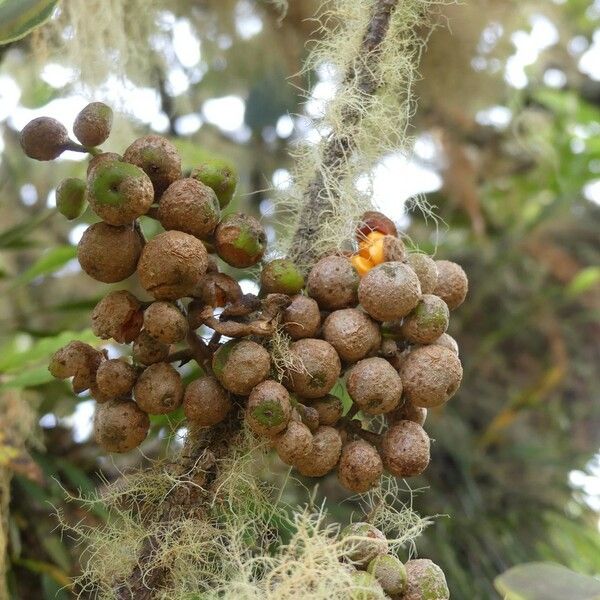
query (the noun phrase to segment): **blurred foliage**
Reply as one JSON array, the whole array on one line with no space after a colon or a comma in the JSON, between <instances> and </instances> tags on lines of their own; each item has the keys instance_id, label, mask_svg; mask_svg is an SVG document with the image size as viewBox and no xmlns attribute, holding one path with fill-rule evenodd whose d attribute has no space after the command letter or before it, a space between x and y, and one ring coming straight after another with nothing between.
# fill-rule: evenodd
<instances>
[{"instance_id":1,"label":"blurred foliage","mask_svg":"<svg viewBox=\"0 0 600 600\"><path fill-rule=\"evenodd\" d=\"M592 0L569 0L565 2L475 0L445 8L424 56L413 134L436 148L432 156L414 158L441 175L443 187L427 197L444 223L435 237L435 224L411 214L406 233L424 250L462 262L470 278L469 299L453 317L451 333L459 341L465 372L462 389L447 407L430 414L427 429L435 442L427 477L413 483L415 507L424 515L442 515L422 538L419 551L444 567L454 598L495 598L493 579L512 565L539 560L556 561L584 574L600 574L600 541L590 497L569 482L572 470L585 471L600 447L599 406L600 208L583 189L600 174L600 84L579 71L578 62L598 26L598 13ZM129 102L115 86L90 88L83 73L50 79L47 65L71 68L68 58L46 46L46 54L32 54L29 37L4 48L0 55L0 329L0 386L2 427L9 431L25 419L9 407L26 407L41 424L0 442L0 535L9 542L8 587L13 598L69 598L68 576L78 571L78 545L55 530L54 506L69 520L95 523L106 517L65 502L65 493L95 489L124 470L145 464L177 442L178 419L156 419L142 454L103 458L86 435L90 404L86 395L74 398L65 383L51 380L45 366L48 356L70 338L90 341L89 312L105 289L80 273L73 260L76 237L93 217L89 212L72 224L57 217L52 207L53 190L63 177L84 175L85 164L69 158L50 164L34 163L22 156L17 139L18 124L66 99L61 109L77 111L89 94L117 103L122 110L107 148L121 153L131 137L153 128L173 136L189 169L207 153L225 155L238 165L242 182L232 207L261 213L275 236L278 216L271 214L269 189L275 172L288 166L287 150L306 129L300 88L319 83L319 73L299 75L307 38L315 31L314 1L292 2L285 20L271 2L187 0L161 4L161 26L152 47L157 56L150 73L132 73L114 57L124 89L143 84L156 91L149 98L159 103L158 119L137 118L143 101ZM516 52L515 39L528 35L539 22L550 23L557 38L528 62L526 86L515 88L505 82L506 67ZM233 133L206 120L206 101L236 94L245 101L244 127ZM335 519L345 521L356 506L330 477L319 485L316 497L327 496ZM175 51L177 24L188 23L201 48L199 64L189 65ZM488 123L482 110L502 106L508 123ZM275 461L263 476L282 482L287 472ZM305 502L305 490L285 487L288 501ZM276 126L291 115L297 129L291 135ZM9 113L2 112L14 87L20 97ZM182 125L191 114L203 125L191 132ZM548 70L561 73L560 84L548 84ZM149 235L156 223L142 223ZM143 295L132 281L129 289Z\"/></svg>"}]
</instances>

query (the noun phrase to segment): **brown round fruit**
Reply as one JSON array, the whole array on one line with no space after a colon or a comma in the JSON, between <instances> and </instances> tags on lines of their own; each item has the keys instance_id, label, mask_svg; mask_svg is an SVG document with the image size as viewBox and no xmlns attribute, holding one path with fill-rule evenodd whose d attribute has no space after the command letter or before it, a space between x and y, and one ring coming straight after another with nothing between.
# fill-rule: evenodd
<instances>
[{"instance_id":1,"label":"brown round fruit","mask_svg":"<svg viewBox=\"0 0 600 600\"><path fill-rule=\"evenodd\" d=\"M426 420L428 412L426 408L418 407L411 404L408 400L404 400L395 410L386 415L388 423L392 424L402 420L412 421L422 426L423 426Z\"/></svg>"},{"instance_id":2,"label":"brown round fruit","mask_svg":"<svg viewBox=\"0 0 600 600\"><path fill-rule=\"evenodd\" d=\"M292 409L289 393L284 386L275 381L269 380L259 383L251 392L247 404L246 421L251 429L258 435L271 436L275 435L286 429L291 417Z\"/></svg>"},{"instance_id":3,"label":"brown round fruit","mask_svg":"<svg viewBox=\"0 0 600 600\"><path fill-rule=\"evenodd\" d=\"M377 352L381 343L381 336L378 324L362 311L352 308L334 311L325 319L322 332L323 338L333 346L342 360L348 362L353 363Z\"/></svg>"},{"instance_id":4,"label":"brown round fruit","mask_svg":"<svg viewBox=\"0 0 600 600\"><path fill-rule=\"evenodd\" d=\"M186 388L183 401L183 408L186 418L201 427L209 427L217 424L223 421L232 409L232 404L228 393L220 384L215 377L209 376L204 376L190 383Z\"/></svg>"},{"instance_id":5,"label":"brown round fruit","mask_svg":"<svg viewBox=\"0 0 600 600\"><path fill-rule=\"evenodd\" d=\"M405 340L414 344L427 344L432 343L442 335L447 329L449 322L449 309L445 302L437 296L430 294L424 294L415 309L405 317L401 327L401 333Z\"/></svg>"},{"instance_id":6,"label":"brown round fruit","mask_svg":"<svg viewBox=\"0 0 600 600\"><path fill-rule=\"evenodd\" d=\"M406 591L401 600L449 600L450 595L445 576L441 568L431 561L427 559L409 560L405 565L408 583Z\"/></svg>"},{"instance_id":7,"label":"brown round fruit","mask_svg":"<svg viewBox=\"0 0 600 600\"><path fill-rule=\"evenodd\" d=\"M431 258L425 254L415 252L408 255L407 261L409 265L415 272L419 280L421 287L422 294L430 294L434 293L438 277L436 262Z\"/></svg>"},{"instance_id":8,"label":"brown round fruit","mask_svg":"<svg viewBox=\"0 0 600 600\"><path fill-rule=\"evenodd\" d=\"M158 362L147 367L139 377L134 387L134 398L139 407L148 414L167 414L178 408L182 403L184 391L180 373L171 365L164 362Z\"/></svg>"},{"instance_id":9,"label":"brown round fruit","mask_svg":"<svg viewBox=\"0 0 600 600\"><path fill-rule=\"evenodd\" d=\"M172 344L180 341L184 339L188 331L188 326L187 319L177 307L172 303L161 301L151 303L143 314L143 322L144 328L150 336L163 343L168 344Z\"/></svg>"},{"instance_id":10,"label":"brown round fruit","mask_svg":"<svg viewBox=\"0 0 600 600\"><path fill-rule=\"evenodd\" d=\"M255 386L267 379L270 369L270 356L267 350L258 343L245 339L231 340L224 344L214 353L212 362L213 372L224 388L236 395L248 396Z\"/></svg>"},{"instance_id":11,"label":"brown round fruit","mask_svg":"<svg viewBox=\"0 0 600 600\"><path fill-rule=\"evenodd\" d=\"M167 230L179 230L201 239L208 239L212 234L219 221L220 213L219 202L213 190L196 179L190 178L185 178L174 182L167 189L162 196L158 208L158 218L162 226Z\"/></svg>"},{"instance_id":12,"label":"brown round fruit","mask_svg":"<svg viewBox=\"0 0 600 600\"><path fill-rule=\"evenodd\" d=\"M416 307L421 296L421 290L418 278L412 269L403 263L397 262L388 262L377 266L370 270L361 280L358 290L358 295L360 303L364 309L370 316L379 321L394 321L405 316Z\"/></svg>"},{"instance_id":13,"label":"brown round fruit","mask_svg":"<svg viewBox=\"0 0 600 600\"><path fill-rule=\"evenodd\" d=\"M260 261L267 247L267 237L264 229L258 220L251 216L239 213L234 213L224 217L218 225L215 231L214 239L216 251L220 258L233 267L242 268L251 267Z\"/></svg>"},{"instance_id":14,"label":"brown round fruit","mask_svg":"<svg viewBox=\"0 0 600 600\"><path fill-rule=\"evenodd\" d=\"M76 137L84 146L91 147L97 146L105 142L110 135L113 119L113 112L111 108L102 102L92 102L82 109L76 117L73 126L73 130Z\"/></svg>"},{"instance_id":15,"label":"brown round fruit","mask_svg":"<svg viewBox=\"0 0 600 600\"><path fill-rule=\"evenodd\" d=\"M105 451L110 452L122 453L127 452L139 446L145 439L148 433L150 425L149 417L132 400L110 400L97 406L94 422L94 428L95 440Z\"/></svg>"},{"instance_id":16,"label":"brown round fruit","mask_svg":"<svg viewBox=\"0 0 600 600\"><path fill-rule=\"evenodd\" d=\"M91 346L80 341L74 340L54 353L49 363L48 369L52 376L61 379L65 379L73 377L73 388L76 393L79 393L95 384L96 373L100 365L104 359L104 354Z\"/></svg>"},{"instance_id":17,"label":"brown round fruit","mask_svg":"<svg viewBox=\"0 0 600 600\"><path fill-rule=\"evenodd\" d=\"M430 440L427 434L421 426L414 422L404 420L390 426L383 436L381 444L381 455L385 469L393 475L400 477L409 477L418 475L424 472L430 462Z\"/></svg>"},{"instance_id":18,"label":"brown round fruit","mask_svg":"<svg viewBox=\"0 0 600 600\"><path fill-rule=\"evenodd\" d=\"M314 434L310 451L304 456L297 461L294 465L303 476L314 477L321 477L333 470L338 462L341 452L342 443L340 435L336 429L326 426L320 426Z\"/></svg>"},{"instance_id":19,"label":"brown round fruit","mask_svg":"<svg viewBox=\"0 0 600 600\"><path fill-rule=\"evenodd\" d=\"M299 340L291 344L289 351L294 359L294 363L303 365L302 370L294 370L289 372L289 377L291 388L295 393L304 398L321 398L329 393L339 378L341 370L341 365L339 357L333 346L324 340L308 338Z\"/></svg>"},{"instance_id":20,"label":"brown round fruit","mask_svg":"<svg viewBox=\"0 0 600 600\"><path fill-rule=\"evenodd\" d=\"M459 355L459 348L458 344L454 338L447 333L443 333L441 336L432 342L432 345L442 346L451 350L454 354Z\"/></svg>"},{"instance_id":21,"label":"brown round fruit","mask_svg":"<svg viewBox=\"0 0 600 600\"><path fill-rule=\"evenodd\" d=\"M151 180L155 191L155 199L159 199L167 188L175 181L181 177L181 159L174 145L166 138L156 135L148 135L134 141L126 150L123 156L123 160L139 167L144 170Z\"/></svg>"},{"instance_id":22,"label":"brown round fruit","mask_svg":"<svg viewBox=\"0 0 600 600\"><path fill-rule=\"evenodd\" d=\"M357 568L366 568L368 564L378 556L387 554L388 550L388 543L384 533L369 523L365 522L356 522L345 527L341 533L341 539L346 540L350 550L348 554L348 559L354 563Z\"/></svg>"},{"instance_id":23,"label":"brown round fruit","mask_svg":"<svg viewBox=\"0 0 600 600\"><path fill-rule=\"evenodd\" d=\"M82 268L91 278L104 283L114 283L124 280L135 272L142 251L143 241L139 233L131 226L114 227L103 222L99 222L92 225L85 231L77 247L77 257Z\"/></svg>"},{"instance_id":24,"label":"brown round fruit","mask_svg":"<svg viewBox=\"0 0 600 600\"><path fill-rule=\"evenodd\" d=\"M367 414L375 415L387 413L395 409L399 404L403 388L402 381L398 374L389 362L382 358L375 357L362 360L352 367L348 374L346 384L349 395L359 408Z\"/></svg>"},{"instance_id":25,"label":"brown round fruit","mask_svg":"<svg viewBox=\"0 0 600 600\"><path fill-rule=\"evenodd\" d=\"M465 300L468 290L468 279L462 267L456 263L444 260L438 260L436 263L438 274L437 284L433 293L443 299L451 310L458 308Z\"/></svg>"},{"instance_id":26,"label":"brown round fruit","mask_svg":"<svg viewBox=\"0 0 600 600\"><path fill-rule=\"evenodd\" d=\"M342 486L355 493L363 493L374 487L379 480L383 472L383 463L376 448L364 440L359 440L348 443L344 446L341 453L338 470L338 478Z\"/></svg>"},{"instance_id":27,"label":"brown round fruit","mask_svg":"<svg viewBox=\"0 0 600 600\"><path fill-rule=\"evenodd\" d=\"M39 117L29 122L23 129L20 134L20 145L27 156L36 160L43 161L48 161L53 160L62 154L69 144L69 137L66 128L58 121L49 117Z\"/></svg>"},{"instance_id":28,"label":"brown round fruit","mask_svg":"<svg viewBox=\"0 0 600 600\"><path fill-rule=\"evenodd\" d=\"M459 388L462 377L462 367L459 359L452 351L445 347L437 345L416 347L407 355L400 367L399 371L404 387L404 393L408 401L417 406L428 408L439 406L449 400Z\"/></svg>"},{"instance_id":29,"label":"brown round fruit","mask_svg":"<svg viewBox=\"0 0 600 600\"><path fill-rule=\"evenodd\" d=\"M281 258L271 261L264 266L261 272L261 292L264 294L277 293L286 294L292 296L299 293L303 289L305 282L302 274L291 259Z\"/></svg>"},{"instance_id":30,"label":"brown round fruit","mask_svg":"<svg viewBox=\"0 0 600 600\"><path fill-rule=\"evenodd\" d=\"M177 231L167 231L156 236L146 244L141 254L138 266L138 273L141 285L158 300L174 300L191 295L205 273L208 265L206 249L200 240L188 234Z\"/></svg>"},{"instance_id":31,"label":"brown round fruit","mask_svg":"<svg viewBox=\"0 0 600 600\"><path fill-rule=\"evenodd\" d=\"M142 329L143 313L140 302L129 292L125 290L111 292L96 305L92 313L92 332L101 339L108 339L112 338L119 343L129 343L137 337Z\"/></svg>"},{"instance_id":32,"label":"brown round fruit","mask_svg":"<svg viewBox=\"0 0 600 600\"><path fill-rule=\"evenodd\" d=\"M315 299L322 310L335 310L357 305L357 292L360 279L358 274L347 257L343 256L328 256L318 261L309 273L307 281L307 289L308 295Z\"/></svg>"},{"instance_id":33,"label":"brown round fruit","mask_svg":"<svg viewBox=\"0 0 600 600\"><path fill-rule=\"evenodd\" d=\"M113 152L104 152L94 156L89 160L87 168L87 177L90 178L97 167L105 162L110 161L122 161L122 157L118 154Z\"/></svg>"},{"instance_id":34,"label":"brown round fruit","mask_svg":"<svg viewBox=\"0 0 600 600\"><path fill-rule=\"evenodd\" d=\"M294 340L313 337L317 335L321 324L321 315L317 302L311 298L301 295L292 296L291 304L283 311L283 317L284 331Z\"/></svg>"},{"instance_id":35,"label":"brown round fruit","mask_svg":"<svg viewBox=\"0 0 600 600\"><path fill-rule=\"evenodd\" d=\"M336 424L343 415L343 406L342 402L338 397L328 394L329 395L311 402L310 406L317 411L319 418L319 424L322 425L332 426Z\"/></svg>"},{"instance_id":36,"label":"brown round fruit","mask_svg":"<svg viewBox=\"0 0 600 600\"><path fill-rule=\"evenodd\" d=\"M367 211L362 215L360 224L357 230L357 238L359 242L366 237L370 232L376 231L384 234L385 235L397 236L398 234L395 223L382 213L377 211Z\"/></svg>"},{"instance_id":37,"label":"brown round fruit","mask_svg":"<svg viewBox=\"0 0 600 600\"><path fill-rule=\"evenodd\" d=\"M275 438L274 443L275 449L281 461L289 465L292 465L306 457L312 447L313 436L309 428L302 422L291 420L285 430Z\"/></svg>"},{"instance_id":38,"label":"brown round fruit","mask_svg":"<svg viewBox=\"0 0 600 600\"><path fill-rule=\"evenodd\" d=\"M98 391L105 397L110 398L117 398L129 395L137 379L137 371L133 366L121 359L111 359L103 362L99 367L96 373L96 383Z\"/></svg>"},{"instance_id":39,"label":"brown round fruit","mask_svg":"<svg viewBox=\"0 0 600 600\"><path fill-rule=\"evenodd\" d=\"M88 178L87 197L91 208L102 220L112 225L119 226L129 224L147 212L153 203L154 191L150 180L143 170L126 162L105 160L96 166Z\"/></svg>"},{"instance_id":40,"label":"brown round fruit","mask_svg":"<svg viewBox=\"0 0 600 600\"><path fill-rule=\"evenodd\" d=\"M159 341L154 338L146 331L143 329L134 341L133 348L133 357L135 362L145 365L149 365L163 361L168 357L170 349L169 345Z\"/></svg>"}]
</instances>

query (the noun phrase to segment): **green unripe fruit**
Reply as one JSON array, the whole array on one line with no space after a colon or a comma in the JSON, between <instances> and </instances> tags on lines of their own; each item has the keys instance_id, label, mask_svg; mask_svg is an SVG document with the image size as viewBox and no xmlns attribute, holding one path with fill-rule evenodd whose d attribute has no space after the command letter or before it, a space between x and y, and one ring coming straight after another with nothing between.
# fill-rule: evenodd
<instances>
[{"instance_id":1,"label":"green unripe fruit","mask_svg":"<svg viewBox=\"0 0 600 600\"><path fill-rule=\"evenodd\" d=\"M349 596L350 600L379 600L384 597L384 591L375 577L370 573L363 571L357 571L352 574L353 585L352 590Z\"/></svg>"},{"instance_id":2,"label":"green unripe fruit","mask_svg":"<svg viewBox=\"0 0 600 600\"><path fill-rule=\"evenodd\" d=\"M20 143L23 150L28 157L41 161L48 161L53 160L59 156L66 150L69 143L69 137L66 128L58 121L49 117L39 117L29 122L23 129L20 134Z\"/></svg>"},{"instance_id":3,"label":"green unripe fruit","mask_svg":"<svg viewBox=\"0 0 600 600\"><path fill-rule=\"evenodd\" d=\"M124 162L108 160L98 165L93 171L89 180L88 197L92 210L107 223L117 226L129 224L142 215L146 213L152 204L154 196L154 191L150 180L143 170L134 165Z\"/></svg>"},{"instance_id":4,"label":"green unripe fruit","mask_svg":"<svg viewBox=\"0 0 600 600\"><path fill-rule=\"evenodd\" d=\"M56 192L56 205L59 212L68 219L72 220L81 216L85 210L87 205L87 201L85 196L86 188L86 182L77 178L66 178L58 186Z\"/></svg>"},{"instance_id":5,"label":"green unripe fruit","mask_svg":"<svg viewBox=\"0 0 600 600\"><path fill-rule=\"evenodd\" d=\"M395 597L404 593L407 587L407 574L405 566L397 557L390 555L380 555L370 562L367 569L368 573L372 574L382 587L384 592L390 596Z\"/></svg>"},{"instance_id":6,"label":"green unripe fruit","mask_svg":"<svg viewBox=\"0 0 600 600\"><path fill-rule=\"evenodd\" d=\"M199 181L213 189L219 201L221 209L225 208L229 204L233 197L238 182L238 178L233 166L223 159L211 159L204 162L192 171L191 177Z\"/></svg>"},{"instance_id":7,"label":"green unripe fruit","mask_svg":"<svg viewBox=\"0 0 600 600\"><path fill-rule=\"evenodd\" d=\"M91 147L97 146L103 143L108 137L111 130L113 118L113 112L111 108L102 102L93 102L84 107L77 116L74 122L73 129L74 133L77 138L84 146Z\"/></svg>"},{"instance_id":8,"label":"green unripe fruit","mask_svg":"<svg viewBox=\"0 0 600 600\"><path fill-rule=\"evenodd\" d=\"M215 246L218 256L233 267L242 268L250 267L260 261L266 249L267 242L265 230L256 218L239 213L234 213L223 218L217 227L215 233Z\"/></svg>"},{"instance_id":9,"label":"green unripe fruit","mask_svg":"<svg viewBox=\"0 0 600 600\"><path fill-rule=\"evenodd\" d=\"M386 537L379 529L367 522L356 522L346 527L341 533L341 538L346 541L351 549L348 554L348 558L359 567L365 567L378 556L387 554L388 550L388 543Z\"/></svg>"},{"instance_id":10,"label":"green unripe fruit","mask_svg":"<svg viewBox=\"0 0 600 600\"><path fill-rule=\"evenodd\" d=\"M275 293L280 293L290 295L298 294L304 286L305 281L303 276L294 263L290 259L280 258L272 261L265 265L261 273L261 291L266 294Z\"/></svg>"},{"instance_id":11,"label":"green unripe fruit","mask_svg":"<svg viewBox=\"0 0 600 600\"><path fill-rule=\"evenodd\" d=\"M436 564L427 559L417 559L406 562L406 569L408 580L408 587L402 600L448 600L450 596L444 573Z\"/></svg>"}]
</instances>

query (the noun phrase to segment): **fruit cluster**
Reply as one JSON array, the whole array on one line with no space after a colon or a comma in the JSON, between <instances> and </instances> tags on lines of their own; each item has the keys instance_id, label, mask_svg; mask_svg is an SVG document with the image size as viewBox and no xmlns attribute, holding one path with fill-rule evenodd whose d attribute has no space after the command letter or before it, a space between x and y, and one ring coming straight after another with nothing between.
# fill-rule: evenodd
<instances>
[{"instance_id":1,"label":"fruit cluster","mask_svg":"<svg viewBox=\"0 0 600 600\"><path fill-rule=\"evenodd\" d=\"M352 574L355 585L361 588L351 598L358 600L367 600L385 595L393 600L449 600L449 592L443 571L434 563L427 559L414 559L403 563L394 555L390 553L388 541L383 533L371 524L366 522L358 522L350 525L343 530L340 535L342 542L348 544L349 551L347 557L353 567Z\"/></svg>"},{"instance_id":2,"label":"fruit cluster","mask_svg":"<svg viewBox=\"0 0 600 600\"><path fill-rule=\"evenodd\" d=\"M456 343L446 332L450 313L464 301L469 283L460 265L407 251L392 222L379 212L366 212L357 228L352 252L323 256L305 276L291 260L279 257L262 264L259 295L244 294L235 279L219 270L219 260L240 270L259 264L266 251L266 233L254 216L221 213L233 195L237 178L223 164L209 162L183 176L180 157L171 142L155 134L135 140L121 156L95 149L110 133L111 111L101 103L92 103L78 115L73 128L82 146L69 139L63 126L52 119L36 119L21 132L22 147L33 159L52 159L68 148L91 152L86 181L67 179L57 188L57 208L70 219L79 216L87 206L102 220L89 226L78 245L78 258L84 272L100 282L115 283L135 274L151 301L142 301L127 291L112 291L93 309L92 329L99 338L132 345L131 359L108 359L105 354L77 341L56 352L48 368L57 378L71 378L75 393L88 389L99 404L94 423L96 439L108 452L125 452L141 444L149 430L149 415L166 414L182 406L187 420L207 428L243 411L249 429L268 439L283 462L294 466L303 476L320 477L337 468L339 480L349 491L364 492L376 485L384 470L404 478L422 473L430 461L430 441L423 428L427 409L446 403L458 389L463 374ZM173 363L196 359L204 374L186 387ZM275 368L270 341L275 335L288 339L283 372ZM165 231L145 241L138 220L141 216L157 219ZM369 430L362 422L382 414L386 425L382 433ZM197 334L200 326L214 331L208 342Z\"/></svg>"}]
</instances>

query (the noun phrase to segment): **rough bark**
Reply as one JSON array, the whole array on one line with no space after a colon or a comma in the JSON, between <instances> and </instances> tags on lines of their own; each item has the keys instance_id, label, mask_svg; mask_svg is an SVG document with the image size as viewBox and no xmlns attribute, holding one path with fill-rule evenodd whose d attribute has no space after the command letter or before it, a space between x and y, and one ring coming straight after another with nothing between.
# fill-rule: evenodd
<instances>
[{"instance_id":1,"label":"rough bark","mask_svg":"<svg viewBox=\"0 0 600 600\"><path fill-rule=\"evenodd\" d=\"M311 242L318 230L321 222L332 209L336 198L332 197L331 190L327 194L325 189L326 183L322 175L323 171L329 172L333 178L341 180L345 175L344 165L355 150L355 144L352 131L360 122L361 112L349 106L343 115L343 127L344 135L331 134L322 147L320 163L312 180L307 187L303 200L303 208L298 226L292 241L291 256L301 267L312 263L316 257ZM345 77L344 85L359 91L364 98L363 109L369 105L369 100L378 92L379 82L377 75L382 43L389 29L390 19L400 0L375 0L371 19L364 34L359 53Z\"/></svg>"}]
</instances>

